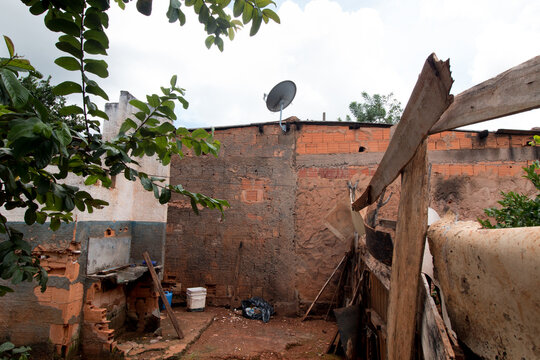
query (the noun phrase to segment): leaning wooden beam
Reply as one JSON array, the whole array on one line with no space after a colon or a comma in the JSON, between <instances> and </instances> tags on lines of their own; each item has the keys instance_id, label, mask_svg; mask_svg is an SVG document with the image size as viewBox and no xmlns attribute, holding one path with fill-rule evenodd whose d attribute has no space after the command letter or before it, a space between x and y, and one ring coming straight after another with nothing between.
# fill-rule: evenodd
<instances>
[{"instance_id":1,"label":"leaning wooden beam","mask_svg":"<svg viewBox=\"0 0 540 360\"><path fill-rule=\"evenodd\" d=\"M427 59L399 123L396 128L391 142L380 163L376 172L362 195L353 204L353 210L358 211L375 202L385 188L394 181L406 164L410 161L419 145L427 136L429 131L452 101L452 97L449 93L452 82L448 61L439 61L435 54L431 54Z\"/></svg>"},{"instance_id":2,"label":"leaning wooden beam","mask_svg":"<svg viewBox=\"0 0 540 360\"><path fill-rule=\"evenodd\" d=\"M301 321L305 320L315 304L323 292L324 290L330 282L334 275L340 267L344 261L348 258L349 254L349 252L347 252L343 257L332 273L324 284L306 312Z\"/></svg>"},{"instance_id":3,"label":"leaning wooden beam","mask_svg":"<svg viewBox=\"0 0 540 360\"><path fill-rule=\"evenodd\" d=\"M389 360L402 359L409 360L413 358L413 351L416 323L416 313L418 306L418 291L427 227L427 213L429 193L427 151L427 143L425 139L411 161L406 165L402 175L401 195L398 212L398 219L394 246L387 317L387 352Z\"/></svg>"},{"instance_id":4,"label":"leaning wooden beam","mask_svg":"<svg viewBox=\"0 0 540 360\"><path fill-rule=\"evenodd\" d=\"M437 123L433 126L429 132L431 134L453 129L460 127L506 116L530 110L540 107L540 55L527 61L465 91L456 96L453 103L442 115Z\"/></svg>"},{"instance_id":5,"label":"leaning wooden beam","mask_svg":"<svg viewBox=\"0 0 540 360\"><path fill-rule=\"evenodd\" d=\"M159 293L168 315L173 326L176 331L179 338L181 340L184 336L181 330L177 320L171 307L165 295L160 282L151 261L150 255L146 251L142 254L148 268L156 289L157 289Z\"/></svg>"}]
</instances>

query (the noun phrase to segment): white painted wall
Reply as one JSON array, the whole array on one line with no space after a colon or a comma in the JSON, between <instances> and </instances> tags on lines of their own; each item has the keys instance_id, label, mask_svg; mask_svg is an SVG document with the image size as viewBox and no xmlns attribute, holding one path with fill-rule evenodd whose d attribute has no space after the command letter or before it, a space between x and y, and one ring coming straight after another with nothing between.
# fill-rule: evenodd
<instances>
[{"instance_id":1,"label":"white painted wall","mask_svg":"<svg viewBox=\"0 0 540 360\"><path fill-rule=\"evenodd\" d=\"M83 178L72 175L65 179L65 183L76 186L89 192L92 196L109 202L109 206L100 210L96 210L91 214L74 209L73 216L79 221L133 221L166 222L167 218L167 205L161 205L151 192L146 191L138 181L129 181L121 174L116 177L116 183L114 188L108 189L100 185L86 186ZM110 103L105 105L105 111L109 117L109 121L105 121L103 128L103 138L109 140L115 137L123 121L129 116L135 121L139 121L132 114L139 110L128 104L134 97L126 91L121 91L119 103ZM145 157L137 160L141 166L135 168L148 174L163 177L168 181L170 174L170 166L164 166L155 158ZM8 221L24 221L24 209L15 209L9 212L2 208L2 213L7 217Z\"/></svg>"}]
</instances>

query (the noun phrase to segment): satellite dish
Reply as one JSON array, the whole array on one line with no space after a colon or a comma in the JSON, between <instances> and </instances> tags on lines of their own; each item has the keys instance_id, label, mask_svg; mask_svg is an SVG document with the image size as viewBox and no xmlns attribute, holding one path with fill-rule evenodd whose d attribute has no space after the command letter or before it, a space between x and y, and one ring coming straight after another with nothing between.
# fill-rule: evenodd
<instances>
[{"instance_id":1,"label":"satellite dish","mask_svg":"<svg viewBox=\"0 0 540 360\"><path fill-rule=\"evenodd\" d=\"M279 125L284 132L286 131L286 126L282 125L282 110L287 107L291 103L295 96L296 92L296 87L295 83L289 80L286 80L281 82L274 86L270 92L266 97L266 104L269 111L275 112L280 111L280 121Z\"/></svg>"}]
</instances>

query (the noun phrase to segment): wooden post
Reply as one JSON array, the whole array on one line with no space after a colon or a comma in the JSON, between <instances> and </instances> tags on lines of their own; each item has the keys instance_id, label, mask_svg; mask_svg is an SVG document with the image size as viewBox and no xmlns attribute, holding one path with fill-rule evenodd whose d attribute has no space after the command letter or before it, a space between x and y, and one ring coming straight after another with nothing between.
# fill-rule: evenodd
<instances>
[{"instance_id":1,"label":"wooden post","mask_svg":"<svg viewBox=\"0 0 540 360\"><path fill-rule=\"evenodd\" d=\"M358 211L376 201L384 189L396 179L400 172L412 158L421 142L427 137L429 131L452 102L453 97L449 93L453 81L450 74L449 61L441 61L432 53L426 60L413 91L400 120L396 127L390 143L376 171L369 184L360 197L352 205L353 211Z\"/></svg>"},{"instance_id":2,"label":"wooden post","mask_svg":"<svg viewBox=\"0 0 540 360\"><path fill-rule=\"evenodd\" d=\"M143 254L143 257L147 265L153 281L155 286L159 293L168 315L170 320L178 335L179 339L182 339L184 336L181 330L177 320L169 303L165 295L158 277L152 264L152 262L148 252L145 251Z\"/></svg>"},{"instance_id":3,"label":"wooden post","mask_svg":"<svg viewBox=\"0 0 540 360\"><path fill-rule=\"evenodd\" d=\"M429 190L427 164L427 141L424 140L411 161L404 169L402 175L402 184L393 256L388 312L387 335L387 345L388 359L412 359L415 331L415 326L418 296L418 291L427 227L427 214Z\"/></svg>"}]
</instances>

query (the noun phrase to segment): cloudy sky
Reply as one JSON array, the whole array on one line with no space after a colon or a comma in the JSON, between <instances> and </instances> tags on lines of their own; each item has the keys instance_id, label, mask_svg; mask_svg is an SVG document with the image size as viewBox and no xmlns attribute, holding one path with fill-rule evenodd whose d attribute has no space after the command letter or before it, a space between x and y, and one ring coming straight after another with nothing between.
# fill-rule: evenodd
<instances>
[{"instance_id":1,"label":"cloudy sky","mask_svg":"<svg viewBox=\"0 0 540 360\"><path fill-rule=\"evenodd\" d=\"M348 114L348 103L361 98L361 91L386 94L391 92L405 106L426 57L434 51L440 59L449 59L454 82L452 93L456 94L540 54L540 1L534 0L365 0L277 0L277 12L281 18L281 25L273 24L263 25L256 37L249 37L249 29L242 30L233 42L226 42L223 54L215 48L208 50L204 44L205 34L201 26L192 15L186 25L168 24L165 16L167 0L155 1L152 17L144 17L137 12L132 1L124 12L114 4L109 12L110 22L109 78L100 82L113 102L118 98L120 90L127 90L142 100L147 93L158 91L160 86L168 83L171 75L178 74L180 86L186 88L190 109L178 112L180 124L187 127L232 125L280 120L279 114L268 112L262 96L281 80L293 80L297 86L297 94L292 104L284 112L284 117L295 116L303 120L321 120L324 111L328 120L335 120ZM11 37L19 54L26 55L43 74L52 74L54 83L77 78L75 74L63 71L53 63L54 58L62 55L53 47L57 36L44 28L42 17L31 16L26 7L16 0L2 0L0 15L0 32ZM540 109L525 114L475 125L468 128L495 130L499 128L529 129L540 124ZM1 49L0 56L6 56L7 50Z\"/></svg>"}]
</instances>

